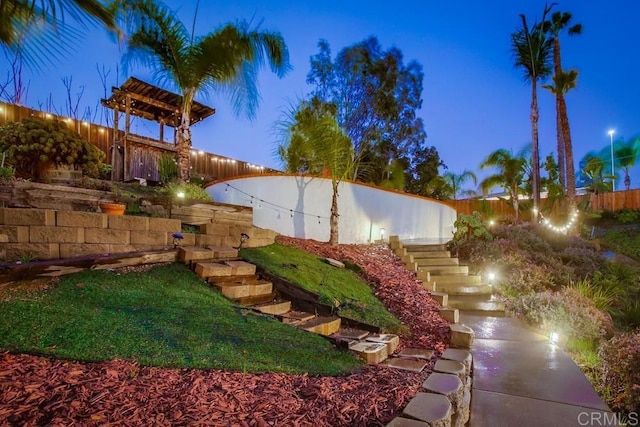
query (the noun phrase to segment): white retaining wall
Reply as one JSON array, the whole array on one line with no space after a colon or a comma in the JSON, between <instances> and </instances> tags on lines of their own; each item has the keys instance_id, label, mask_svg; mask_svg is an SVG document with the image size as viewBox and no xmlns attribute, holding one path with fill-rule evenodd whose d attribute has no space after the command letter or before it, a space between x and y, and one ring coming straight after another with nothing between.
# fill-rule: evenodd
<instances>
[{"instance_id":1,"label":"white retaining wall","mask_svg":"<svg viewBox=\"0 0 640 427\"><path fill-rule=\"evenodd\" d=\"M329 224L332 192L331 179L291 175L263 175L230 179L212 184L205 189L217 202L253 207L253 224L258 227L271 229L286 236L323 241L329 241ZM355 182L344 181L339 184L339 243L368 243L381 239L381 228L387 241L389 235L397 235L402 239L451 239L457 212L453 208L434 200L390 190L386 190Z\"/></svg>"}]
</instances>

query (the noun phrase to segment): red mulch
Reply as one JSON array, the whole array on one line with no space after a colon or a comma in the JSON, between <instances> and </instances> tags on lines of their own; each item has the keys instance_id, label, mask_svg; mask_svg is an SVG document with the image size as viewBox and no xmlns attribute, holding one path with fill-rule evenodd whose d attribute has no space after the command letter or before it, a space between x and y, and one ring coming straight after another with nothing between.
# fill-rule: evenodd
<instances>
[{"instance_id":1,"label":"red mulch","mask_svg":"<svg viewBox=\"0 0 640 427\"><path fill-rule=\"evenodd\" d=\"M125 426L154 425L281 426L383 426L399 413L419 390L433 365L419 374L389 369L383 365L367 366L355 373L341 377L311 377L307 375L269 374L246 374L213 370L171 369L139 366L135 362L118 360L100 363L78 363L32 356L0 353L0 425L83 425L111 425ZM356 262L363 267L379 299L408 326L413 335L402 339L402 345L443 351L448 341L448 325L437 313L437 304L416 283L415 279L389 250L381 246L344 245L334 248L322 243L282 238L281 243L294 244L319 255Z\"/></svg>"}]
</instances>

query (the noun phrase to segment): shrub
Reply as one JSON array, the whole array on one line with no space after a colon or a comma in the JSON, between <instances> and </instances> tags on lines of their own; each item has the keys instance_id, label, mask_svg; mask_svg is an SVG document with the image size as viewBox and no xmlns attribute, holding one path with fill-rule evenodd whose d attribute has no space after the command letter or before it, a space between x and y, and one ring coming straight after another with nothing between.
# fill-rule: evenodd
<instances>
[{"instance_id":1,"label":"shrub","mask_svg":"<svg viewBox=\"0 0 640 427\"><path fill-rule=\"evenodd\" d=\"M0 166L0 180L5 179L10 179L15 176L15 171L13 167L9 166Z\"/></svg>"},{"instance_id":2,"label":"shrub","mask_svg":"<svg viewBox=\"0 0 640 427\"><path fill-rule=\"evenodd\" d=\"M640 222L640 211L636 210L628 209L623 209L613 213L613 218L621 223L625 224L632 223L636 223Z\"/></svg>"},{"instance_id":3,"label":"shrub","mask_svg":"<svg viewBox=\"0 0 640 427\"><path fill-rule=\"evenodd\" d=\"M178 177L178 166L174 156L165 153L161 155L158 161L158 170L160 177L161 182L168 183L174 180Z\"/></svg>"},{"instance_id":4,"label":"shrub","mask_svg":"<svg viewBox=\"0 0 640 427\"><path fill-rule=\"evenodd\" d=\"M614 411L624 411L628 412L637 411L640 406L640 329L633 332L620 334L601 344L600 355L602 359L604 371L603 376L603 386L609 388L614 401L609 403Z\"/></svg>"},{"instance_id":5,"label":"shrub","mask_svg":"<svg viewBox=\"0 0 640 427\"><path fill-rule=\"evenodd\" d=\"M85 174L92 177L99 177L99 165L106 156L103 152L83 139L78 133L68 128L64 122L34 118L28 118L19 123L15 122L8 123L0 127L0 151L6 152L8 163L14 167L17 175L39 179L42 172L51 166L68 165L82 168Z\"/></svg>"},{"instance_id":6,"label":"shrub","mask_svg":"<svg viewBox=\"0 0 640 427\"><path fill-rule=\"evenodd\" d=\"M199 185L188 183L178 183L172 182L165 185L164 189L164 193L171 197L175 197L179 193L183 193L185 199L197 200L201 200L212 201L211 196Z\"/></svg>"},{"instance_id":7,"label":"shrub","mask_svg":"<svg viewBox=\"0 0 640 427\"><path fill-rule=\"evenodd\" d=\"M521 316L530 324L540 327L545 331L560 330L562 334L571 339L578 339L590 341L597 341L611 333L613 327L611 319L608 315L597 309L593 302L588 298L582 295L574 288L564 288L558 292L547 291L521 297L516 303L514 308L517 314Z\"/></svg>"},{"instance_id":8,"label":"shrub","mask_svg":"<svg viewBox=\"0 0 640 427\"><path fill-rule=\"evenodd\" d=\"M640 260L640 236L628 230L610 230L602 238L603 245L615 252L620 253L637 260Z\"/></svg>"}]
</instances>

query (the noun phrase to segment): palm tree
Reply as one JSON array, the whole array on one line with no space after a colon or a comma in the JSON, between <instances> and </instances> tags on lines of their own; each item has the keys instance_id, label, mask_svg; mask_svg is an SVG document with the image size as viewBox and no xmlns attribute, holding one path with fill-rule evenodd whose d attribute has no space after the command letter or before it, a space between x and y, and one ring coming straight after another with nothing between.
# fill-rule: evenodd
<instances>
[{"instance_id":1,"label":"palm tree","mask_svg":"<svg viewBox=\"0 0 640 427\"><path fill-rule=\"evenodd\" d=\"M624 181L625 189L629 190L631 185L630 172L630 168L634 166L640 154L640 137L636 137L625 142L624 140L617 141L613 144L614 148L614 153L616 161L616 165L623 169L625 176Z\"/></svg>"},{"instance_id":2,"label":"palm tree","mask_svg":"<svg viewBox=\"0 0 640 427\"><path fill-rule=\"evenodd\" d=\"M202 37L197 37L185 27L175 14L162 4L151 0L125 1L119 0L119 12L130 30L124 62L138 62L150 66L161 80L174 83L182 94L181 121L176 131L176 147L180 180L185 181L189 179L191 142L190 119L192 105L198 93L213 90L230 96L236 115L245 112L249 118L253 118L259 102L259 95L256 80L259 69L267 62L271 70L279 77L283 77L290 69L288 49L281 35L276 32L261 31L257 28L251 29L247 22L229 23Z\"/></svg>"},{"instance_id":3,"label":"palm tree","mask_svg":"<svg viewBox=\"0 0 640 427\"><path fill-rule=\"evenodd\" d=\"M477 178L475 174L471 171L465 169L461 174L456 174L452 172L446 172L443 176L444 180L450 185L453 194L453 198L456 199L460 191L463 184L469 180L472 180L475 186L477 183ZM469 195L475 195L475 192L472 190L466 190L460 194Z\"/></svg>"},{"instance_id":4,"label":"palm tree","mask_svg":"<svg viewBox=\"0 0 640 427\"><path fill-rule=\"evenodd\" d=\"M527 23L526 17L521 13L522 27L511 34L512 50L516 67L523 68L525 81L531 82L531 102L530 117L532 128L532 152L533 170L532 168L534 210L539 208L540 200L540 166L538 134L538 124L539 114L537 98L537 86L539 81L547 77L551 73L550 63L552 48L551 40L547 38L542 24L535 23L531 28ZM551 7L545 6L542 20L543 24Z\"/></svg>"},{"instance_id":5,"label":"palm tree","mask_svg":"<svg viewBox=\"0 0 640 427\"><path fill-rule=\"evenodd\" d=\"M66 15L79 22L92 21L97 21L112 31L116 31L114 9L106 6L103 2L96 0L0 0L0 43L10 51L14 53L18 52L30 59L34 59L25 48L24 41L39 36L44 37L44 43L40 40L29 44L29 48L34 50L34 54L40 53L62 53L61 45L69 41L71 37L81 35L66 27L62 19Z\"/></svg>"},{"instance_id":6,"label":"palm tree","mask_svg":"<svg viewBox=\"0 0 640 427\"><path fill-rule=\"evenodd\" d=\"M561 186L564 190L566 183L567 195L570 210L575 207L575 173L570 128L564 95L570 90L576 87L578 72L573 69L567 72L563 71L558 71L552 78L553 84L543 86L556 96L558 148L558 158L559 178Z\"/></svg>"},{"instance_id":7,"label":"palm tree","mask_svg":"<svg viewBox=\"0 0 640 427\"><path fill-rule=\"evenodd\" d=\"M515 214L516 221L518 219L519 201L519 196L523 191L521 187L525 176L527 160L523 155L513 155L509 150L503 149L498 149L487 157L481 164L481 169L492 167L497 169L496 173L484 179L480 184L482 191L486 195L489 190L495 187L500 187L505 189L511 201Z\"/></svg>"},{"instance_id":8,"label":"palm tree","mask_svg":"<svg viewBox=\"0 0 640 427\"><path fill-rule=\"evenodd\" d=\"M283 141L278 148L279 156L284 163L287 171L329 177L332 183L332 196L330 220L330 245L337 245L339 240L338 217L338 197L339 183L351 174L355 166L352 142L337 122L337 110L333 104L327 104L315 97L310 101L304 101L293 111L289 115L282 124L284 128Z\"/></svg>"},{"instance_id":9,"label":"palm tree","mask_svg":"<svg viewBox=\"0 0 640 427\"><path fill-rule=\"evenodd\" d=\"M563 187L566 185L570 208L575 207L575 173L573 160L571 136L565 100L564 97L568 90L575 87L575 78L578 72L575 72L575 77L571 79L572 70L568 75L562 70L561 57L560 34L566 30L569 35L577 35L582 33L582 24L571 25L572 14L565 12L554 12L549 20L543 23L544 30L551 39L553 46L554 80L556 90L551 92L556 96L556 116L559 175L560 182ZM568 80L574 80L571 87L567 86Z\"/></svg>"}]
</instances>

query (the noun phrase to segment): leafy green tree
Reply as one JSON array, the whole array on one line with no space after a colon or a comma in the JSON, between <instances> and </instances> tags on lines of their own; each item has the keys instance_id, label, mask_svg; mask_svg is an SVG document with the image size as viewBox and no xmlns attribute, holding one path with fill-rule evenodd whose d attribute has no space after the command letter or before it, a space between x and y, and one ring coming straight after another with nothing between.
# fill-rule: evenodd
<instances>
[{"instance_id":1,"label":"leafy green tree","mask_svg":"<svg viewBox=\"0 0 640 427\"><path fill-rule=\"evenodd\" d=\"M402 157L406 163L409 163L409 167L405 167L405 190L411 193L442 200L450 197L446 197L446 193L441 192L444 189L439 186L433 187L437 183L430 184L438 175L438 171L439 167L447 168L441 160L435 147L421 146L410 156L407 155Z\"/></svg>"},{"instance_id":2,"label":"leafy green tree","mask_svg":"<svg viewBox=\"0 0 640 427\"><path fill-rule=\"evenodd\" d=\"M598 153L593 151L586 154L580 161L581 183L588 191L595 195L612 190L612 180L613 176L605 173L610 166L610 162L603 157L602 152Z\"/></svg>"},{"instance_id":3,"label":"leafy green tree","mask_svg":"<svg viewBox=\"0 0 640 427\"><path fill-rule=\"evenodd\" d=\"M290 70L288 50L284 40L279 33L252 29L247 22L228 23L216 30L201 37L197 37L185 27L175 14L162 4L149 0L125 1L119 0L119 15L125 22L129 32L125 62L139 62L152 68L161 79L174 83L182 94L181 121L176 131L176 145L180 180L185 181L189 180L191 140L190 121L192 105L198 93L213 90L230 97L236 114L246 112L249 118L253 118L258 105L259 97L256 79L258 71L266 62L277 76L282 77Z\"/></svg>"},{"instance_id":4,"label":"leafy green tree","mask_svg":"<svg viewBox=\"0 0 640 427\"><path fill-rule=\"evenodd\" d=\"M556 98L556 117L559 176L560 183L567 188L567 194L571 207L575 207L575 175L571 135L565 99L566 92L576 86L577 71L573 70L567 73L563 70L561 62L561 55L560 34L566 31L567 35L577 35L582 33L582 24L572 25L572 15L567 12L554 12L549 20L543 22L544 30L552 40L553 52L554 75L553 79L554 85L549 88Z\"/></svg>"},{"instance_id":5,"label":"leafy green tree","mask_svg":"<svg viewBox=\"0 0 640 427\"><path fill-rule=\"evenodd\" d=\"M328 43L324 39L318 43L319 53L311 58L311 68L307 76L307 83L314 85L312 95L337 106L337 120L352 142L356 166L353 172L352 179L378 183L390 180L391 170L389 166L402 157L407 157L409 166L415 164L413 158L420 155L426 135L422 120L416 116L421 104L423 74L421 65L415 61L404 64L402 52L398 48L383 49L375 37L370 38L341 50L333 61ZM410 187L410 179L404 179ZM427 182L433 177L429 177L423 183Z\"/></svg>"},{"instance_id":6,"label":"leafy green tree","mask_svg":"<svg viewBox=\"0 0 640 427\"><path fill-rule=\"evenodd\" d=\"M531 82L531 99L530 118L532 129L532 185L534 209L538 209L540 202L540 157L539 153L538 128L539 113L537 95L538 82L548 77L551 72L550 62L552 51L552 40L546 36L542 23L535 23L530 28L525 16L521 14L521 27L511 34L511 45L516 67L521 68L524 73L524 80ZM547 15L550 11L550 7L545 6L541 22L545 23Z\"/></svg>"},{"instance_id":7,"label":"leafy green tree","mask_svg":"<svg viewBox=\"0 0 640 427\"><path fill-rule=\"evenodd\" d=\"M16 175L29 178L41 179L41 174L52 166L68 165L82 168L84 173L95 178L99 175L99 167L106 154L85 140L76 132L68 128L66 124L60 121L35 118L30 118L19 122L10 122L0 127L0 152L6 153L6 162L15 168Z\"/></svg>"},{"instance_id":8,"label":"leafy green tree","mask_svg":"<svg viewBox=\"0 0 640 427\"><path fill-rule=\"evenodd\" d=\"M636 137L627 141L621 140L614 142L614 156L616 165L624 171L624 181L625 189L629 190L631 185L630 170L636 163L640 154L640 137Z\"/></svg>"},{"instance_id":9,"label":"leafy green tree","mask_svg":"<svg viewBox=\"0 0 640 427\"><path fill-rule=\"evenodd\" d=\"M438 175L426 184L425 188L423 192L425 196L433 198L437 200L449 200L454 198L454 194L453 189L450 182L449 182L442 176Z\"/></svg>"},{"instance_id":10,"label":"leafy green tree","mask_svg":"<svg viewBox=\"0 0 640 427\"><path fill-rule=\"evenodd\" d=\"M355 165L352 143L337 122L337 110L334 104L327 104L315 96L311 101L302 101L296 109L290 113L289 119L285 121L285 131L282 136L283 140L278 148L278 152L288 172L301 173L331 178L332 188L332 195L330 221L330 245L337 245L339 241L339 226L338 199L339 183L351 174Z\"/></svg>"},{"instance_id":11,"label":"leafy green tree","mask_svg":"<svg viewBox=\"0 0 640 427\"><path fill-rule=\"evenodd\" d=\"M523 191L522 187L526 171L526 165L527 161L525 157L521 155L513 155L509 150L503 149L498 149L489 155L481 164L481 169L493 168L497 170L495 173L485 178L480 184L483 193L487 194L489 190L495 187L503 188L507 193L514 210L516 220L518 219L519 209L519 196Z\"/></svg>"},{"instance_id":12,"label":"leafy green tree","mask_svg":"<svg viewBox=\"0 0 640 427\"><path fill-rule=\"evenodd\" d=\"M0 43L10 51L25 56L29 59L36 59L35 55L55 56L64 52L63 48L73 37L78 38L80 34L70 29L63 19L66 15L78 22L99 22L112 31L116 30L114 15L114 11L103 2L98 0L1 0L0 5Z\"/></svg>"}]
</instances>

